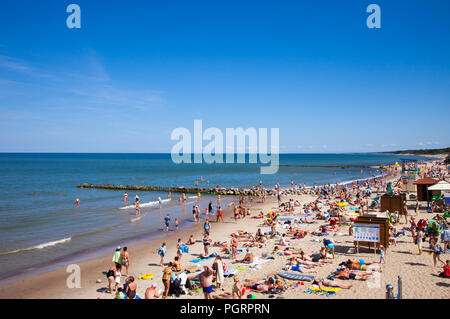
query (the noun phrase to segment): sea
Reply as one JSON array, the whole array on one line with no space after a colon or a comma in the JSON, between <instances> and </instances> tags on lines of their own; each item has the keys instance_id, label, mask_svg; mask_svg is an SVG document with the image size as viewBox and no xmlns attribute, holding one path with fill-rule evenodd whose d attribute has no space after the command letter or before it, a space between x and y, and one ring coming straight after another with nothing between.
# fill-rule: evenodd
<instances>
[{"instance_id":1,"label":"sea","mask_svg":"<svg viewBox=\"0 0 450 319\"><path fill-rule=\"evenodd\" d=\"M273 188L278 183L284 188L290 187L291 180L308 186L350 182L380 175L381 171L375 168L301 167L294 165L351 165L372 166L393 164L405 156L382 153L329 154L280 154L280 167L278 173L271 175L260 175L260 163L247 163L225 164L174 164L170 154L114 154L0 153L0 284L31 273L47 270L72 261L78 261L98 256L107 251L113 251L117 245L125 246L163 236L163 219L167 213L178 219L180 229L193 227L192 207L198 204L203 213L210 200L216 206L217 196L203 194L199 197L194 194L187 194L187 201L184 205L177 200L180 194L172 193L170 199L167 192L128 191L128 206L124 202L124 191L76 188L79 183L99 184L195 187L195 181L199 181L199 187L235 187L248 188L259 185L261 179L265 188ZM140 198L141 215L136 217L133 200L137 194ZM233 197L221 196L223 208L237 198ZM409 159L428 160L423 157L408 156ZM78 208L75 203L76 198L81 200ZM161 207L157 198L163 199Z\"/></svg>"}]
</instances>

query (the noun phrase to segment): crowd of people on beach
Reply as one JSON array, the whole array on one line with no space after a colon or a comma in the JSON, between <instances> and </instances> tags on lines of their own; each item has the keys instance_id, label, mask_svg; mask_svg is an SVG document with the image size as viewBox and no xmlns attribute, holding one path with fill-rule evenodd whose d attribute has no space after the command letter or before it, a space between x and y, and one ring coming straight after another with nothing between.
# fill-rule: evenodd
<instances>
[{"instance_id":1,"label":"crowd of people on beach","mask_svg":"<svg viewBox=\"0 0 450 319\"><path fill-rule=\"evenodd\" d=\"M343 255L335 249L340 242L338 238L342 235L353 236L353 223L356 217L379 210L379 196L392 187L393 194L402 194L400 182L391 171L390 176L386 175L342 185L325 185L308 187L304 184L291 182L292 194L309 196L315 199L307 202L281 195L279 184L275 186L277 199L277 208L266 212L260 211L252 215L248 198L240 197L231 207L232 214L225 217L244 225L246 218L261 220L257 231L239 230L230 234L229 240L214 240L211 224L213 218L216 223L225 222L219 196L216 207L210 201L203 214L198 205L194 205L192 211L193 221L198 223L203 219L203 237L197 241L192 234L184 243L179 237L176 247L176 255L172 261L166 262L167 244L163 242L157 252L162 270L162 288L158 290L154 282L146 289L145 298L150 299L191 294L201 291L205 299L234 299L251 298L260 293L276 295L304 282L283 277L286 273L304 275L309 285L308 291L332 294L338 289L352 289L353 285L341 280L368 281L378 272L382 272L387 263L386 248L381 245L375 248L378 254L377 261L349 258L338 264L337 260ZM438 275L444 278L450 278L450 261L442 256L450 252L450 229L447 220L449 216L443 203L433 202L425 209L421 209L417 200L407 194L414 204L405 205L401 212L389 212L389 244L395 246L399 238L410 234L413 242L418 247L417 255L421 255L428 243L427 251L432 255L434 266L442 265L443 269ZM121 293L123 298L138 299L136 279L130 274L130 256L126 247L117 247L113 259L113 264L107 273L109 292L115 297ZM287 263L279 272L267 277L241 280L238 272L243 267L261 267L265 262L284 257ZM419 177L447 178L448 170L438 163L420 163ZM182 255L198 244L203 244L203 253L194 261L185 261ZM318 251L306 251L300 247L305 236L322 245ZM339 265L326 279L315 276L320 268L331 264ZM429 212L433 217L416 219L412 212ZM261 194L258 199L261 204L268 199L260 180ZM233 282L231 291L225 292L222 287L227 279ZM173 220L168 213L164 219L166 233ZM257 254L258 249L273 246L272 253ZM211 264L183 266L203 262L213 259ZM317 229L306 231L303 227L309 225ZM136 210L138 214L139 198L136 194ZM348 227L348 233L343 234L343 227ZM174 220L176 230L178 230L178 220ZM127 278L120 288L123 276ZM243 258L238 258L239 253L244 253Z\"/></svg>"}]
</instances>

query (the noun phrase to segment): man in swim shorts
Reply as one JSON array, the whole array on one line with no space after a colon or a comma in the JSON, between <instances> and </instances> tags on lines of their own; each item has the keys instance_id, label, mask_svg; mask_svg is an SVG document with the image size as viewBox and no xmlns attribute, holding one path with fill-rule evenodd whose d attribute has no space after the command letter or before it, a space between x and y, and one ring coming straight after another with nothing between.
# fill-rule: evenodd
<instances>
[{"instance_id":1,"label":"man in swim shorts","mask_svg":"<svg viewBox=\"0 0 450 319\"><path fill-rule=\"evenodd\" d=\"M213 271L209 266L205 265L204 267L204 271L201 273L199 277L200 281L200 285L202 286L205 299L212 299L213 286L212 282L213 280L213 276L214 272Z\"/></svg>"},{"instance_id":2,"label":"man in swim shorts","mask_svg":"<svg viewBox=\"0 0 450 319\"><path fill-rule=\"evenodd\" d=\"M165 218L166 233L167 231L168 233L170 221L171 219L170 214L167 214Z\"/></svg>"}]
</instances>

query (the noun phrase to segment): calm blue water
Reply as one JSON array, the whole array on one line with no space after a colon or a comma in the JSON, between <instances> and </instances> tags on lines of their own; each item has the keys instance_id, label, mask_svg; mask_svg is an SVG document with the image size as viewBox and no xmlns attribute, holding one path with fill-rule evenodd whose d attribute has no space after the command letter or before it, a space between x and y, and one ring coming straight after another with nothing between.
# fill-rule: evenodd
<instances>
[{"instance_id":1,"label":"calm blue water","mask_svg":"<svg viewBox=\"0 0 450 319\"><path fill-rule=\"evenodd\" d=\"M268 189L277 183L288 187L292 178L295 183L303 182L308 185L340 182L369 177L369 169L361 169L281 167L276 175L260 175L258 164L173 164L169 154L12 154L2 153L0 159L0 276L25 268L77 253L87 249L124 241L130 238L161 232L162 218L168 212L179 219L181 227L189 227L192 223L192 205L200 202L202 212L210 200L216 203L216 197L203 195L201 199L190 197L185 207L174 200L164 202L162 211L150 202L157 202L158 196L167 200L167 193L155 192L128 192L131 205L137 193L140 197L142 218L135 220L135 208L123 209L123 192L119 191L88 189L79 189L75 186L80 183L138 185L194 187L194 183L202 176L206 181L199 186L204 188L208 179L210 186L237 187L248 187L258 184L260 178ZM279 164L302 165L335 165L346 164L375 165L393 163L403 157L387 154L281 154ZM81 202L80 208L75 207L74 200L78 197ZM372 175L379 175L379 171L372 169ZM223 207L228 199L223 199Z\"/></svg>"}]
</instances>

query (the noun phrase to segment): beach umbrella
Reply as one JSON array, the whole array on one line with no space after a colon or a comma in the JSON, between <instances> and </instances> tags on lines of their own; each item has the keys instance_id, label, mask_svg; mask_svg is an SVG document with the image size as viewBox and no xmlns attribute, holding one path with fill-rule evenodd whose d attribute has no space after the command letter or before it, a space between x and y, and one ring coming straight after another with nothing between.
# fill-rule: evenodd
<instances>
[{"instance_id":1,"label":"beach umbrella","mask_svg":"<svg viewBox=\"0 0 450 319\"><path fill-rule=\"evenodd\" d=\"M342 207L348 206L350 204L347 202L339 202L337 205L337 206Z\"/></svg>"},{"instance_id":2,"label":"beach umbrella","mask_svg":"<svg viewBox=\"0 0 450 319\"><path fill-rule=\"evenodd\" d=\"M428 187L428 190L450 190L450 183L449 183L445 181L439 181L439 182L433 185Z\"/></svg>"}]
</instances>

